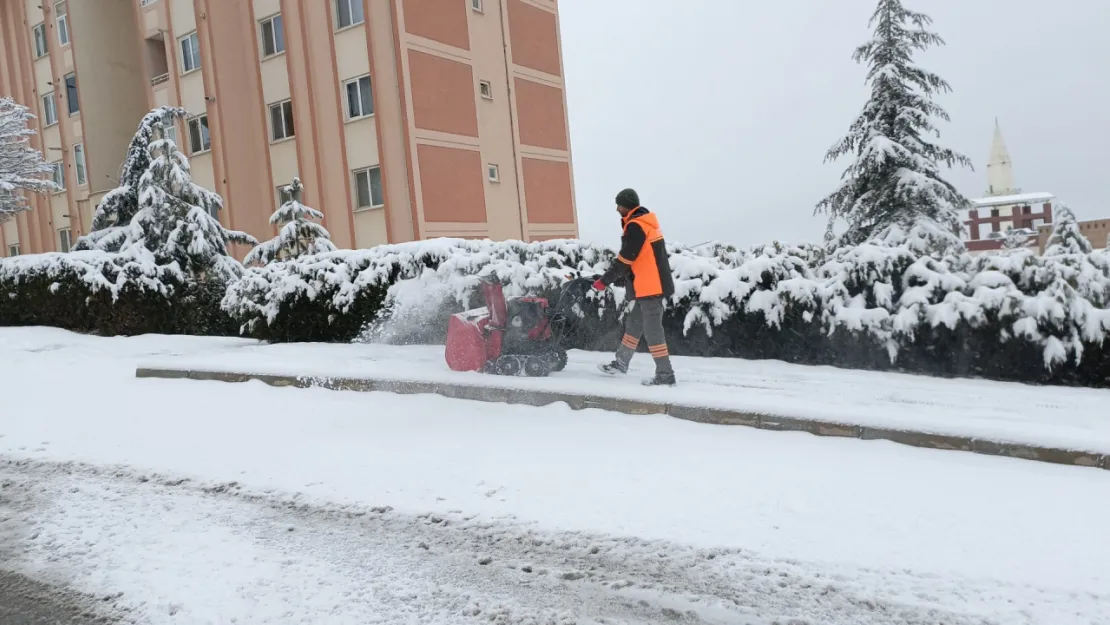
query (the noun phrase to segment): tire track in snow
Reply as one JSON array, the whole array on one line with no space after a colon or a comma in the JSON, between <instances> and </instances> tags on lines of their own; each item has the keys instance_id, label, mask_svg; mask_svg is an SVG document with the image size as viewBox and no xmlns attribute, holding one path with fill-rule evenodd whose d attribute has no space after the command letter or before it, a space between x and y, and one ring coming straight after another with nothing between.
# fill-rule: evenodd
<instances>
[{"instance_id":1,"label":"tire track in snow","mask_svg":"<svg viewBox=\"0 0 1110 625\"><path fill-rule=\"evenodd\" d=\"M303 622L534 625L625 625L653 623L784 625L989 625L995 623L1094 623L1110 601L1108 596L1079 597L976 580L954 579L762 558L747 551L696 549L672 543L574 532L552 533L511 521L482 520L462 513L407 515L389 509L320 505L277 494L247 491L236 484L204 484L117 468L0 459L0 478L39 499L26 515L14 517L24 535L37 537L10 551L11 561L52 581L70 581L75 587L99 594L123 592L112 603L130 622L141 623L298 623Z\"/></svg>"}]
</instances>

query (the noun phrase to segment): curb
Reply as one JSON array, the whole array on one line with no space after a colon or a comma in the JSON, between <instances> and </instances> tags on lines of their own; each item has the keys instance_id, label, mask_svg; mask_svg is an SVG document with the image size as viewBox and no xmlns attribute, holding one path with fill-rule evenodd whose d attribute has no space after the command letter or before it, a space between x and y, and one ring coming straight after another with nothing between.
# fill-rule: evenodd
<instances>
[{"instance_id":1,"label":"curb","mask_svg":"<svg viewBox=\"0 0 1110 625\"><path fill-rule=\"evenodd\" d=\"M275 387L318 388L333 390L406 394L437 394L448 398L539 407L562 402L577 410L593 408L633 415L661 414L701 424L742 426L771 431L805 432L817 436L880 440L921 448L967 452L1063 465L1110 469L1110 454L1105 454L1018 443L1006 443L977 438L857 425L811 419L776 416L732 410L648 402L612 397L421 381L383 380L368 378L326 377L255 374L214 371L149 368L141 367L136 370L136 378L203 380L234 383L260 381Z\"/></svg>"}]
</instances>

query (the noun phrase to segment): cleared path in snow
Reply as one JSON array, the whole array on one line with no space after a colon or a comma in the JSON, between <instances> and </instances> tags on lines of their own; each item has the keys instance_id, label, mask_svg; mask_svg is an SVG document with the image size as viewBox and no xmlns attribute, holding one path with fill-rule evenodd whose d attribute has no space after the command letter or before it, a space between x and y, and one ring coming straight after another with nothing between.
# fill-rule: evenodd
<instances>
[{"instance_id":1,"label":"cleared path in snow","mask_svg":"<svg viewBox=\"0 0 1110 625\"><path fill-rule=\"evenodd\" d=\"M373 623L570 625L695 624L948 625L1043 622L1056 625L1091 623L1106 615L1107 595L1055 592L988 582L762 558L738 549L697 549L666 542L590 534L541 532L517 523L481 521L456 513L411 516L384 509L316 506L244 490L233 484L204 485L163 477L69 463L15 462L0 459L0 480L15 503L8 528L36 538L7 546L4 567L28 567L46 579L96 586L112 594L110 603L126 622L183 625L219 623Z\"/></svg>"}]
</instances>

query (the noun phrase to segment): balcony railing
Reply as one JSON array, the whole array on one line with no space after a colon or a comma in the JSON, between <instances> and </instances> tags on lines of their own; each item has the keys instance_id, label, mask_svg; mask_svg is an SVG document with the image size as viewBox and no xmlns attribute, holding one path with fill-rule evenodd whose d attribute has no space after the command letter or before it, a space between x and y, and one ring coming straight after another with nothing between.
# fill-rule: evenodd
<instances>
[{"instance_id":1,"label":"balcony railing","mask_svg":"<svg viewBox=\"0 0 1110 625\"><path fill-rule=\"evenodd\" d=\"M152 86L156 86L165 83L169 80L170 76L168 72L154 77L150 81Z\"/></svg>"}]
</instances>

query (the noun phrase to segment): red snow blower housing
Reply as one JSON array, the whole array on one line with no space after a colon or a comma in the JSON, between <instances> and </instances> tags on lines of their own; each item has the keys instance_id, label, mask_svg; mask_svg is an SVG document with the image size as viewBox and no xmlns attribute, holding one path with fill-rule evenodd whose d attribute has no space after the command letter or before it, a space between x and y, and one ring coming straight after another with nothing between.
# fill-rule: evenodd
<instances>
[{"instance_id":1,"label":"red snow blower housing","mask_svg":"<svg viewBox=\"0 0 1110 625\"><path fill-rule=\"evenodd\" d=\"M584 298L593 280L587 278L575 278L564 284L555 306L550 306L547 298L535 297L505 298L501 284L494 280L482 280L481 290L486 306L455 314L449 319L445 355L448 366L455 371L476 371L501 375L541 377L563 369L567 363L568 314L575 303Z\"/></svg>"}]
</instances>

